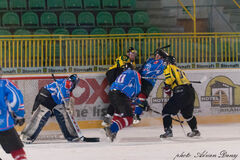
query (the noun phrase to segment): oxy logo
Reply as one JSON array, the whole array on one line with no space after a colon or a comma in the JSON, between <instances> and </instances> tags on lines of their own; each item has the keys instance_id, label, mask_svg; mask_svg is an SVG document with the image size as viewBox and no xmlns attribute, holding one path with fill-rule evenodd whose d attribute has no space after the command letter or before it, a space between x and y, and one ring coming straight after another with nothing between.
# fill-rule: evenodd
<instances>
[{"instance_id":1,"label":"oxy logo","mask_svg":"<svg viewBox=\"0 0 240 160\"><path fill-rule=\"evenodd\" d=\"M109 103L108 96L105 90L108 85L107 79L105 78L100 84L95 78L93 79L84 79L86 80L81 79L78 85L78 87L83 88L81 89L85 89L84 90L80 96L76 97L75 98L75 103L76 105L85 103L88 104L94 104L99 96L103 102L104 103ZM91 93L91 89L93 89L93 93Z\"/></svg>"},{"instance_id":2,"label":"oxy logo","mask_svg":"<svg viewBox=\"0 0 240 160\"><path fill-rule=\"evenodd\" d=\"M109 103L108 96L105 90L107 88L108 84L107 79L99 80L95 78L87 78L85 79L81 79L76 87L73 92L73 96L75 99L75 105L79 105L84 103L87 104L94 104L99 97L101 99L103 103ZM39 85L39 89L44 86L54 81L50 80L39 80L38 85Z\"/></svg>"}]
</instances>

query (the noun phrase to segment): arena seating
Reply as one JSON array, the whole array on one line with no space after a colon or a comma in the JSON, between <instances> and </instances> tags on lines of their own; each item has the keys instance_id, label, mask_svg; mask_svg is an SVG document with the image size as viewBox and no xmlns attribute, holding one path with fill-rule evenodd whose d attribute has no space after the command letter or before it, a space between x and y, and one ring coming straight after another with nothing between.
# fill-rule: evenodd
<instances>
[{"instance_id":1,"label":"arena seating","mask_svg":"<svg viewBox=\"0 0 240 160\"><path fill-rule=\"evenodd\" d=\"M136 9L136 0L0 0L0 24L1 30L0 34L4 35L8 33L14 35L19 29L27 31L24 33L37 34L53 34L57 33L83 34L87 34L102 33L106 34L110 33L113 34L136 33L148 33L161 32L160 28L151 29L154 27L149 24L149 15L143 10Z\"/></svg>"}]
</instances>

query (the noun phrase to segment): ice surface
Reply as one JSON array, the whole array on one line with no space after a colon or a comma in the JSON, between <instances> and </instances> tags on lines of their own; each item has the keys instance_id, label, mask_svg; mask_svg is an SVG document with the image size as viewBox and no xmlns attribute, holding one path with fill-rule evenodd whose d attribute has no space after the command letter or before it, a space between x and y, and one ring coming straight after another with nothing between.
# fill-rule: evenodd
<instances>
[{"instance_id":1,"label":"ice surface","mask_svg":"<svg viewBox=\"0 0 240 160\"><path fill-rule=\"evenodd\" d=\"M162 140L158 137L163 132L163 128L161 125L148 127L131 127L123 129L118 133L116 141L112 143L108 141L105 137L103 129L89 129L81 130L86 137L100 137L102 142L96 143L85 143L81 142L75 143L71 143L67 142L63 139L43 140L39 140L32 144L25 145L25 150L29 160L175 160L225 160L240 159L240 126L239 122L234 124L208 125L199 125L199 129L202 134L200 138L189 138L185 136L182 128L178 125L173 126L174 138L167 140ZM2 160L12 160L11 156L6 154L1 148L0 151L0 156ZM185 132L189 132L188 126L184 125Z\"/></svg>"}]
</instances>

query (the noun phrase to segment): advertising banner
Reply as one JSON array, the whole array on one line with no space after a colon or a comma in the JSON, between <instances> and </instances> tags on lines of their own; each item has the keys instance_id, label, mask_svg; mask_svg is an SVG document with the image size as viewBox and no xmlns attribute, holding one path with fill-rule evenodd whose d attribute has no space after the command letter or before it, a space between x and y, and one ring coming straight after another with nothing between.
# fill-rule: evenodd
<instances>
[{"instance_id":1,"label":"advertising banner","mask_svg":"<svg viewBox=\"0 0 240 160\"><path fill-rule=\"evenodd\" d=\"M185 70L185 72L190 81L198 81L202 83L192 83L195 90L195 105L194 103L195 111L194 109L195 115L205 116L212 115L235 114L240 114L240 98L239 100L240 92L240 79L239 77L240 73L240 69L209 69L207 70ZM149 98L150 105L157 111L161 112L162 108L166 102L169 100L162 89L163 85L164 87L163 81L159 80L151 93L151 95Z\"/></svg>"},{"instance_id":2,"label":"advertising banner","mask_svg":"<svg viewBox=\"0 0 240 160\"><path fill-rule=\"evenodd\" d=\"M192 83L195 90L195 115L200 116L209 116L235 114L240 114L240 77L239 79L240 69L205 69L203 70L185 70L185 72L190 81L198 81L202 83ZM80 81L72 93L75 100L75 110L76 120L81 121L101 120L103 115L104 115L109 104L108 95L109 87L104 73L97 72L95 73L79 73ZM19 87L23 93L24 97L26 112L26 118L29 120L35 98L40 88L53 81L50 74L44 74L40 75L14 75L6 77L13 80ZM162 80L158 80L150 95L148 100L152 109L161 112L163 107L169 99L165 94L162 88L164 85ZM57 79L69 76L71 74L56 74ZM153 116L150 114L145 114L142 116ZM157 114L155 116L161 117L161 115ZM162 75L160 78L164 78Z\"/></svg>"}]
</instances>

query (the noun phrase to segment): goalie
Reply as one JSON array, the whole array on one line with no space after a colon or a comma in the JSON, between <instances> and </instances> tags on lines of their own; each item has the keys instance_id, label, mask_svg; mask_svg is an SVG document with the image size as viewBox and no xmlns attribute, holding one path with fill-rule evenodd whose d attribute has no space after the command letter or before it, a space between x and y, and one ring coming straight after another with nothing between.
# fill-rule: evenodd
<instances>
[{"instance_id":1,"label":"goalie","mask_svg":"<svg viewBox=\"0 0 240 160\"><path fill-rule=\"evenodd\" d=\"M69 109L73 114L73 109L69 103L71 103L70 96L71 95L73 90L79 81L78 75L74 74L69 77L65 79L59 79L45 86L40 89L38 94L35 99L34 105L33 106L32 115L31 119L29 123L24 129L21 134L21 138L24 143L30 143L34 142L37 137L44 126L48 120L50 116L55 116L57 121L64 136L67 140L72 142L76 141L80 140L79 139L70 120L67 115L66 109ZM65 107L64 105L64 98L67 103ZM57 83L59 87L59 89L58 90Z\"/></svg>"}]
</instances>

